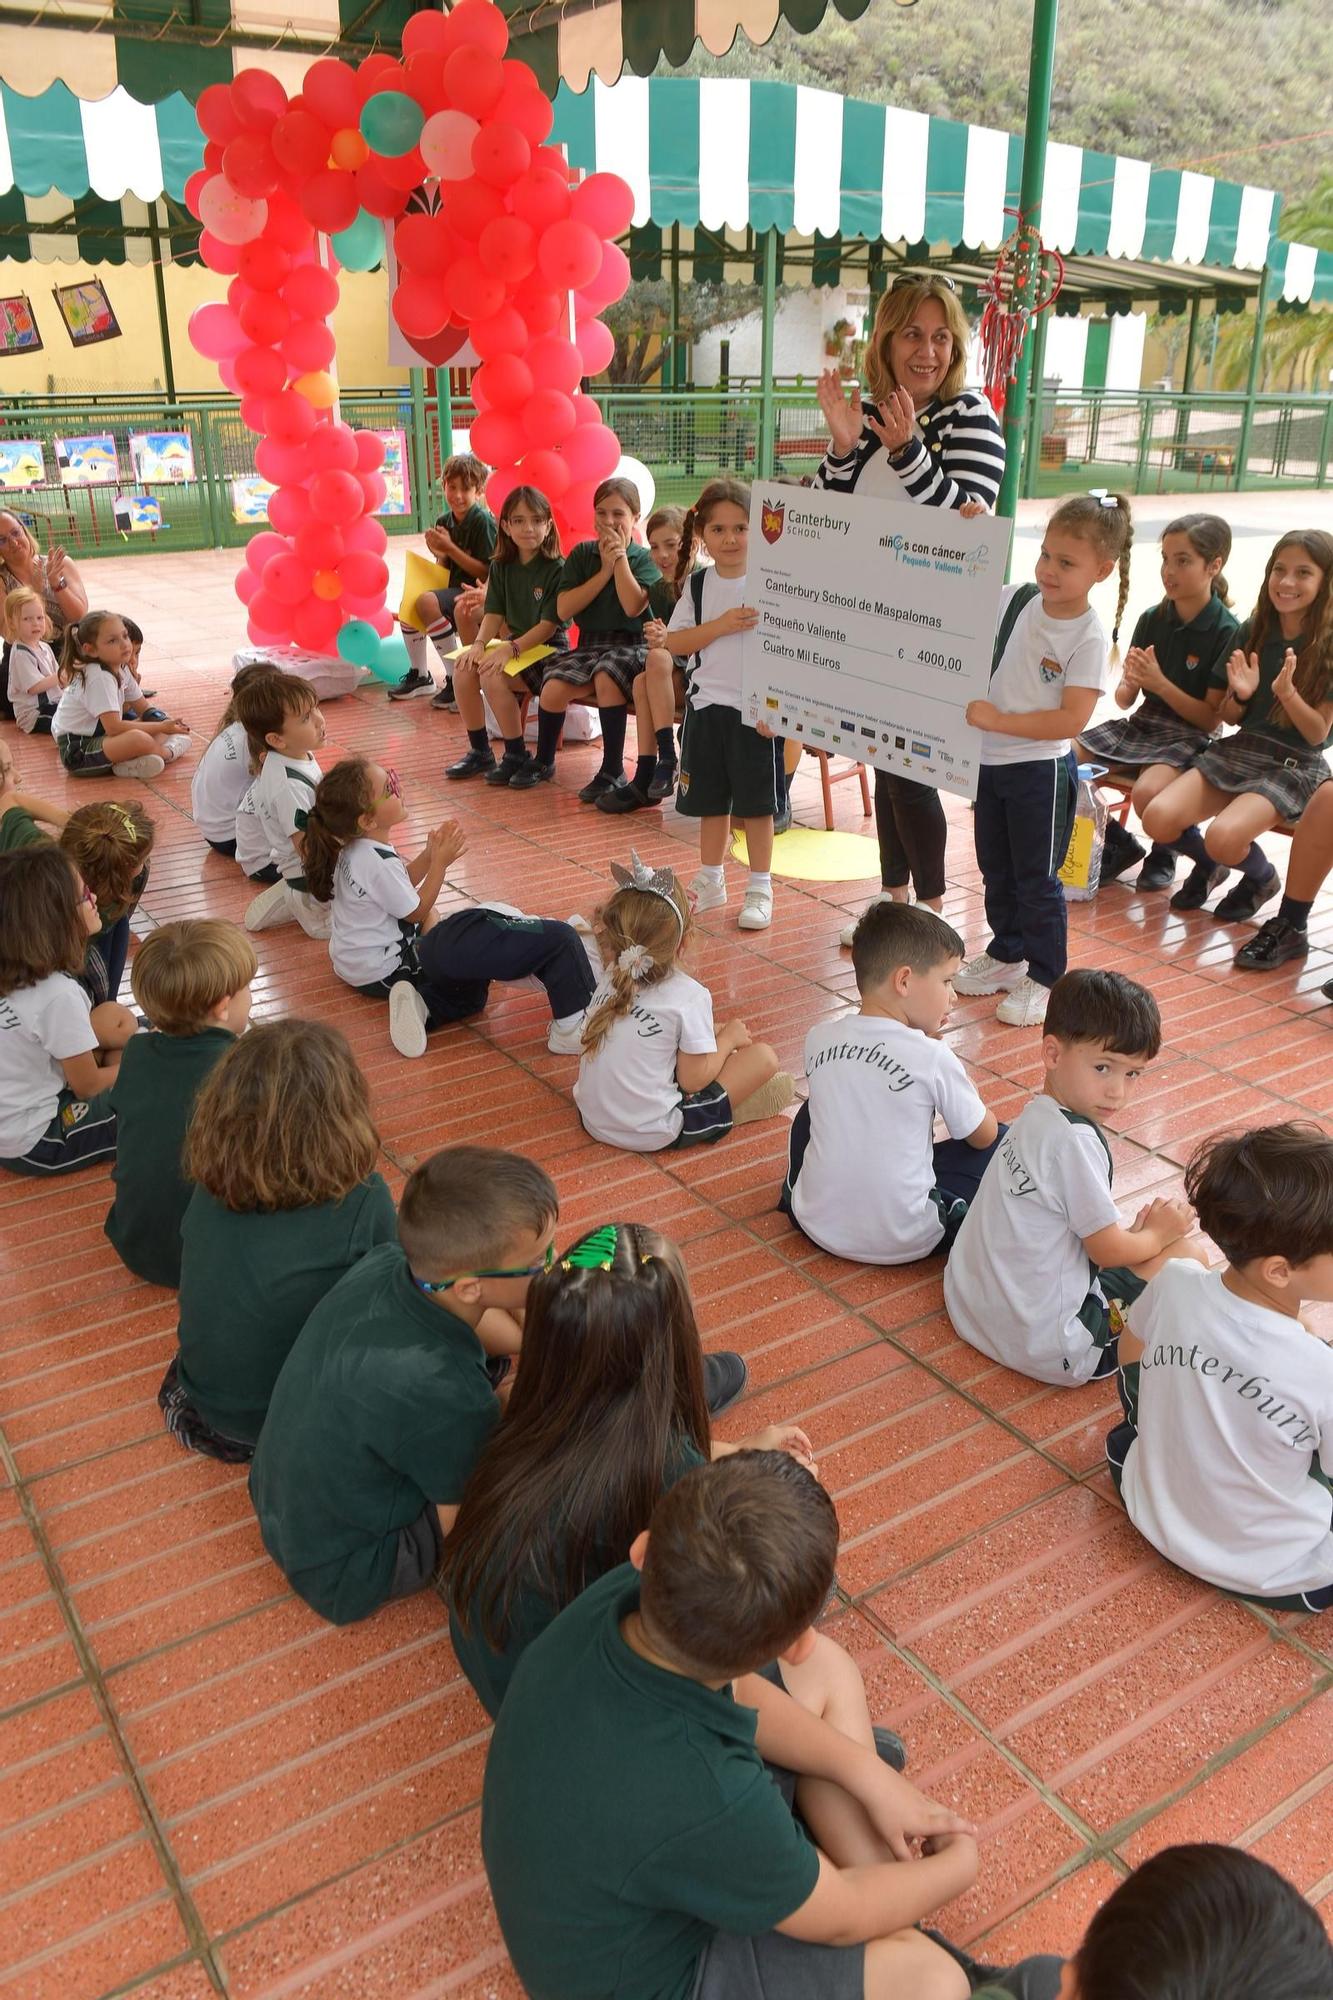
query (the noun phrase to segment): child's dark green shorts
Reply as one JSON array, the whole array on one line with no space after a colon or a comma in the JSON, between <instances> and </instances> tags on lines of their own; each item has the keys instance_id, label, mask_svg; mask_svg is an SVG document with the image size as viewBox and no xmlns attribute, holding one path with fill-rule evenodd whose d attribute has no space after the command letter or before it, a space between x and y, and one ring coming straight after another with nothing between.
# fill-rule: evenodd
<instances>
[{"instance_id":1,"label":"child's dark green shorts","mask_svg":"<svg viewBox=\"0 0 1333 2000\"><path fill-rule=\"evenodd\" d=\"M773 743L743 721L740 711L729 706L713 705L702 709L686 708L676 806L680 814L699 818L732 815L742 818L772 817L775 810L775 767Z\"/></svg>"}]
</instances>

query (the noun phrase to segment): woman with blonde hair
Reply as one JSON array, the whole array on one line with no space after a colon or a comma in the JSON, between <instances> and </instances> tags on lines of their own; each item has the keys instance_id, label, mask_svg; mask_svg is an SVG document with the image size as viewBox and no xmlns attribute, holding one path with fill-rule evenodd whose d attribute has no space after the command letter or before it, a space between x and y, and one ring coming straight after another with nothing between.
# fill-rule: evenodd
<instances>
[{"instance_id":1,"label":"woman with blonde hair","mask_svg":"<svg viewBox=\"0 0 1333 2000\"><path fill-rule=\"evenodd\" d=\"M83 618L89 607L87 592L75 564L68 557L63 547L54 544L45 558L23 521L11 511L0 509L0 596L21 588L30 588L41 598L51 625L51 643L58 647L67 624Z\"/></svg>"},{"instance_id":2,"label":"woman with blonde hair","mask_svg":"<svg viewBox=\"0 0 1333 2000\"><path fill-rule=\"evenodd\" d=\"M864 494L973 513L994 508L1004 470L1005 448L1001 428L985 395L963 387L970 329L953 281L941 273L926 270L901 272L880 300L865 357L866 400L856 384L847 396L836 367L819 378L818 399L830 432L830 447L816 476L816 484L833 492ZM882 899L924 901L937 910L943 905L946 821L935 789L878 768L875 773L875 810L880 852ZM854 923L842 933L842 944L850 946Z\"/></svg>"}]
</instances>

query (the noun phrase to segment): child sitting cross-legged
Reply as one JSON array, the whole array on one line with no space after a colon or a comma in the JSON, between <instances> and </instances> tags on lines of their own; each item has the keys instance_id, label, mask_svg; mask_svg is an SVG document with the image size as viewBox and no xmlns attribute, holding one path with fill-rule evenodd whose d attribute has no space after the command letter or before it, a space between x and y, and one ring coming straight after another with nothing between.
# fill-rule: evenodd
<instances>
[{"instance_id":1,"label":"child sitting cross-legged","mask_svg":"<svg viewBox=\"0 0 1333 2000\"><path fill-rule=\"evenodd\" d=\"M1333 1607L1333 1350L1299 1318L1302 1301L1333 1301L1333 1140L1317 1125L1292 1122L1207 1139L1190 1158L1185 1184L1201 1225L1229 1260L1223 1270L1206 1269L1191 1261L1168 1261L1134 1305L1120 1339L1121 1393L1127 1419L1107 1438L1108 1459L1129 1515L1148 1542L1179 1567L1222 1588L1275 1608L1316 1611Z\"/></svg>"},{"instance_id":2,"label":"child sitting cross-legged","mask_svg":"<svg viewBox=\"0 0 1333 2000\"><path fill-rule=\"evenodd\" d=\"M558 1202L550 1178L532 1162L501 1150L459 1147L436 1153L409 1176L398 1211L398 1244L385 1244L361 1261L312 1313L278 1375L249 1484L266 1547L299 1596L330 1622L347 1624L432 1582L468 1476L501 1415L493 1383L516 1348L529 1284L553 1262Z\"/></svg>"},{"instance_id":3,"label":"child sitting cross-legged","mask_svg":"<svg viewBox=\"0 0 1333 2000\"><path fill-rule=\"evenodd\" d=\"M255 776L244 726L237 718L236 703L241 689L282 671L269 661L261 660L242 665L233 678L230 698L211 739L199 759L191 782L191 817L212 850L237 861L253 880L275 884L280 872L271 859L271 850L254 809L240 813Z\"/></svg>"},{"instance_id":4,"label":"child sitting cross-legged","mask_svg":"<svg viewBox=\"0 0 1333 2000\"><path fill-rule=\"evenodd\" d=\"M60 693L59 666L50 643L53 629L42 597L32 588L22 587L8 592L4 602L4 636L7 642L7 692L16 724L28 735L50 735Z\"/></svg>"},{"instance_id":5,"label":"child sitting cross-legged","mask_svg":"<svg viewBox=\"0 0 1333 2000\"><path fill-rule=\"evenodd\" d=\"M181 1228L179 1349L158 1392L167 1427L184 1447L231 1463L251 1458L279 1370L313 1308L355 1263L396 1236L393 1201L376 1168L380 1140L370 1115L368 1088L343 1034L323 1024L288 1019L253 1027L225 1051L198 1092L184 1164L194 1188Z\"/></svg>"},{"instance_id":6,"label":"child sitting cross-legged","mask_svg":"<svg viewBox=\"0 0 1333 2000\"><path fill-rule=\"evenodd\" d=\"M585 1237L532 1284L525 1315L522 1365L501 1423L473 1471L446 1547L452 1637L459 1662L489 1713L496 1714L522 1653L586 1587L621 1562L659 1495L691 1468L743 1448L789 1450L809 1463L810 1442L796 1426L770 1425L740 1446L712 1440L709 1422L741 1394L748 1376L736 1353L703 1354L681 1253L674 1244L643 1224L608 1224Z\"/></svg>"},{"instance_id":7,"label":"child sitting cross-legged","mask_svg":"<svg viewBox=\"0 0 1333 2000\"><path fill-rule=\"evenodd\" d=\"M925 1797L877 1754L861 1675L846 1654L814 1630L833 1585L839 1527L831 1500L808 1471L784 1452L745 1450L684 1474L662 1495L624 1563L588 1587L525 1652L498 1713L483 1784L482 1852L503 1937L524 1990L548 2000L615 1994L626 2000L778 2000L965 2000L983 1969L915 1926L974 1882L978 1863L973 1827ZM1022 1993L1021 1970L1001 1977L1001 1991Z\"/></svg>"},{"instance_id":8,"label":"child sitting cross-legged","mask_svg":"<svg viewBox=\"0 0 1333 2000\"><path fill-rule=\"evenodd\" d=\"M1159 1198L1142 1207L1132 1226L1124 1226L1112 1194L1112 1158L1100 1123L1120 1110L1144 1068L1160 1051L1161 1025L1157 1003L1145 988L1117 972L1081 969L1065 974L1052 988L1042 1041L1043 1089L1013 1121L990 1162L951 1251L943 1280L946 1309L959 1337L1000 1363L1043 1382L1072 1386L1115 1372L1118 1311L1135 1300L1166 1256L1200 1256L1182 1242L1192 1224L1185 1204Z\"/></svg>"},{"instance_id":9,"label":"child sitting cross-legged","mask_svg":"<svg viewBox=\"0 0 1333 2000\"><path fill-rule=\"evenodd\" d=\"M192 919L162 924L141 944L130 973L134 997L155 1032L137 1033L125 1047L110 1098L118 1120L114 1200L103 1227L126 1268L148 1283L176 1288L181 1274L181 1225L193 1191L183 1165L183 1151L195 1099L201 1084L247 1024L257 959L246 935L233 924L217 919Z\"/></svg>"},{"instance_id":10,"label":"child sitting cross-legged","mask_svg":"<svg viewBox=\"0 0 1333 2000\"><path fill-rule=\"evenodd\" d=\"M894 1264L920 1259L952 1244L1001 1132L994 1113L987 1110L957 1056L940 1040L953 1004L952 980L963 959L963 940L940 916L923 906L888 901L871 904L855 928L852 951L861 1011L812 1028L804 1049L810 1096L793 1121L788 1173L780 1204L809 1238L831 1254L863 1262ZM941 1116L951 1138L933 1144L935 1116Z\"/></svg>"},{"instance_id":11,"label":"child sitting cross-legged","mask_svg":"<svg viewBox=\"0 0 1333 2000\"><path fill-rule=\"evenodd\" d=\"M590 1003L582 1037L583 1055L573 1094L586 1130L602 1143L635 1151L653 1151L716 1142L736 1125L775 1115L791 1102L795 1086L770 1046L753 1042L744 1024L736 1020L715 1031L710 993L680 965L694 930L690 901L671 870L651 870L632 852L630 868L611 865L619 889L593 918L607 971Z\"/></svg>"},{"instance_id":12,"label":"child sitting cross-legged","mask_svg":"<svg viewBox=\"0 0 1333 2000\"><path fill-rule=\"evenodd\" d=\"M245 914L245 928L253 933L295 920L311 937L328 938L330 914L308 894L297 817L308 810L322 774L314 753L324 740L323 722L314 685L293 675L258 676L237 689L234 698L235 716L244 728L254 780L237 813L238 839L242 814L253 814L262 838L258 850L247 840L246 872L255 878L260 851L278 869L278 879L252 900Z\"/></svg>"}]
</instances>

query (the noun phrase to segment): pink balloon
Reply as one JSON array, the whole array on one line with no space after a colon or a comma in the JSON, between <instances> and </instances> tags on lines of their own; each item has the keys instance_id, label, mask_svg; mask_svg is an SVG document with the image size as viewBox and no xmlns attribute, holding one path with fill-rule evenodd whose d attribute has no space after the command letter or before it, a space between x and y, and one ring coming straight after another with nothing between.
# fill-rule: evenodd
<instances>
[{"instance_id":1,"label":"pink balloon","mask_svg":"<svg viewBox=\"0 0 1333 2000\"><path fill-rule=\"evenodd\" d=\"M392 634L396 621L392 613L383 606L371 613L369 620L381 638L387 638Z\"/></svg>"},{"instance_id":2,"label":"pink balloon","mask_svg":"<svg viewBox=\"0 0 1333 2000\"><path fill-rule=\"evenodd\" d=\"M234 580L234 589L237 596L243 604L249 604L260 587L259 575L247 564L243 564Z\"/></svg>"},{"instance_id":3,"label":"pink balloon","mask_svg":"<svg viewBox=\"0 0 1333 2000\"><path fill-rule=\"evenodd\" d=\"M304 477L306 445L280 442L271 438L263 438L257 446L254 454L256 469L261 476L275 486L280 486L297 483Z\"/></svg>"},{"instance_id":4,"label":"pink balloon","mask_svg":"<svg viewBox=\"0 0 1333 2000\"><path fill-rule=\"evenodd\" d=\"M234 395L239 395L243 393L236 377L234 360L222 360L217 363L219 377L224 388Z\"/></svg>"},{"instance_id":5,"label":"pink balloon","mask_svg":"<svg viewBox=\"0 0 1333 2000\"><path fill-rule=\"evenodd\" d=\"M352 552L344 556L339 567L339 575L346 591L357 597L380 597L387 587L389 578L388 565L381 556L365 552Z\"/></svg>"},{"instance_id":6,"label":"pink balloon","mask_svg":"<svg viewBox=\"0 0 1333 2000\"><path fill-rule=\"evenodd\" d=\"M299 559L312 573L318 570L335 569L342 560L346 550L345 536L338 527L312 519L296 533L294 539L295 553Z\"/></svg>"},{"instance_id":7,"label":"pink balloon","mask_svg":"<svg viewBox=\"0 0 1333 2000\"><path fill-rule=\"evenodd\" d=\"M481 413L470 426L469 441L472 449L487 462L496 465L511 464L520 457L526 442L520 415L493 409Z\"/></svg>"},{"instance_id":8,"label":"pink balloon","mask_svg":"<svg viewBox=\"0 0 1333 2000\"><path fill-rule=\"evenodd\" d=\"M634 212L634 195L628 184L616 174L603 172L593 174L573 190L571 197L571 216L592 229L601 238L613 238L622 234L630 227Z\"/></svg>"},{"instance_id":9,"label":"pink balloon","mask_svg":"<svg viewBox=\"0 0 1333 2000\"><path fill-rule=\"evenodd\" d=\"M292 608L261 587L249 601L249 624L252 631L256 630L268 637L286 639L291 633Z\"/></svg>"},{"instance_id":10,"label":"pink balloon","mask_svg":"<svg viewBox=\"0 0 1333 2000\"><path fill-rule=\"evenodd\" d=\"M557 446L575 431L574 407L571 398L560 390L543 388L535 391L527 401L522 412L522 420L527 442L540 448Z\"/></svg>"},{"instance_id":11,"label":"pink balloon","mask_svg":"<svg viewBox=\"0 0 1333 2000\"><path fill-rule=\"evenodd\" d=\"M363 511L368 514L374 514L383 504L387 496L387 486L383 477L378 471L355 474L363 497Z\"/></svg>"},{"instance_id":12,"label":"pink balloon","mask_svg":"<svg viewBox=\"0 0 1333 2000\"><path fill-rule=\"evenodd\" d=\"M304 486L289 486L280 488L268 497L267 508L268 518L273 527L283 535L294 535L312 519L309 497Z\"/></svg>"},{"instance_id":13,"label":"pink balloon","mask_svg":"<svg viewBox=\"0 0 1333 2000\"><path fill-rule=\"evenodd\" d=\"M237 386L242 393L263 396L275 395L284 388L287 376L286 365L277 350L269 347L247 347L238 354L233 365Z\"/></svg>"},{"instance_id":14,"label":"pink balloon","mask_svg":"<svg viewBox=\"0 0 1333 2000\"><path fill-rule=\"evenodd\" d=\"M289 545L282 534L266 531L262 531L252 537L246 548L246 562L256 575L261 575L266 563L277 555L287 553Z\"/></svg>"},{"instance_id":15,"label":"pink balloon","mask_svg":"<svg viewBox=\"0 0 1333 2000\"><path fill-rule=\"evenodd\" d=\"M183 192L183 200L190 213L198 217L198 200L203 188L211 177L207 168L201 167L187 178Z\"/></svg>"},{"instance_id":16,"label":"pink balloon","mask_svg":"<svg viewBox=\"0 0 1333 2000\"><path fill-rule=\"evenodd\" d=\"M356 454L355 471L368 472L377 470L384 461L386 447L383 439L374 432L362 431L354 434L354 446Z\"/></svg>"},{"instance_id":17,"label":"pink balloon","mask_svg":"<svg viewBox=\"0 0 1333 2000\"><path fill-rule=\"evenodd\" d=\"M536 381L546 387L562 391L571 397L578 388L584 369L583 356L578 346L559 332L554 331L536 339L526 357Z\"/></svg>"},{"instance_id":18,"label":"pink balloon","mask_svg":"<svg viewBox=\"0 0 1333 2000\"><path fill-rule=\"evenodd\" d=\"M346 424L321 423L317 426L306 447L306 469L312 473L333 470L353 472L357 469L357 448L354 434Z\"/></svg>"},{"instance_id":19,"label":"pink balloon","mask_svg":"<svg viewBox=\"0 0 1333 2000\"><path fill-rule=\"evenodd\" d=\"M353 523L363 511L363 492L357 476L348 471L335 469L316 473L308 487L311 512L316 519L335 525Z\"/></svg>"},{"instance_id":20,"label":"pink balloon","mask_svg":"<svg viewBox=\"0 0 1333 2000\"><path fill-rule=\"evenodd\" d=\"M320 319L297 320L281 342L281 353L289 368L295 375L327 370L334 359L336 344L332 330Z\"/></svg>"},{"instance_id":21,"label":"pink balloon","mask_svg":"<svg viewBox=\"0 0 1333 2000\"><path fill-rule=\"evenodd\" d=\"M482 360L490 360L500 355L521 354L529 345L530 337L528 325L520 313L512 306L503 306L498 312L488 318L471 320L469 331L474 350Z\"/></svg>"},{"instance_id":22,"label":"pink balloon","mask_svg":"<svg viewBox=\"0 0 1333 2000\"><path fill-rule=\"evenodd\" d=\"M381 522L370 515L364 515L344 530L344 544L347 551L366 551L378 555L383 553L387 547L387 534Z\"/></svg>"},{"instance_id":23,"label":"pink balloon","mask_svg":"<svg viewBox=\"0 0 1333 2000\"><path fill-rule=\"evenodd\" d=\"M609 365L615 354L615 337L602 321L584 319L576 323L575 341L583 360L585 374L591 377L601 374Z\"/></svg>"},{"instance_id":24,"label":"pink balloon","mask_svg":"<svg viewBox=\"0 0 1333 2000\"><path fill-rule=\"evenodd\" d=\"M487 481L485 491L488 506L497 516L511 492L519 485L525 483L524 476L515 466L506 466L492 471Z\"/></svg>"},{"instance_id":25,"label":"pink balloon","mask_svg":"<svg viewBox=\"0 0 1333 2000\"><path fill-rule=\"evenodd\" d=\"M339 605L325 602L311 595L291 613L291 636L298 645L312 652L331 652L342 618Z\"/></svg>"},{"instance_id":26,"label":"pink balloon","mask_svg":"<svg viewBox=\"0 0 1333 2000\"><path fill-rule=\"evenodd\" d=\"M224 242L240 246L262 235L268 213L266 200L250 199L237 193L220 174L215 174L199 193L199 217L206 230Z\"/></svg>"},{"instance_id":27,"label":"pink balloon","mask_svg":"<svg viewBox=\"0 0 1333 2000\"><path fill-rule=\"evenodd\" d=\"M470 387L475 406L479 409L496 409L505 411L525 402L533 395L535 385L533 372L524 360L515 355L502 355L484 363L473 374Z\"/></svg>"},{"instance_id":28,"label":"pink balloon","mask_svg":"<svg viewBox=\"0 0 1333 2000\"><path fill-rule=\"evenodd\" d=\"M604 246L596 234L587 225L572 219L550 223L541 236L538 252L538 268L551 285L565 290L576 291L595 280L600 273Z\"/></svg>"},{"instance_id":29,"label":"pink balloon","mask_svg":"<svg viewBox=\"0 0 1333 2000\"><path fill-rule=\"evenodd\" d=\"M297 319L325 320L332 313L339 300L339 289L336 277L319 263L312 262L298 265L282 284L282 298Z\"/></svg>"},{"instance_id":30,"label":"pink balloon","mask_svg":"<svg viewBox=\"0 0 1333 2000\"><path fill-rule=\"evenodd\" d=\"M278 602L294 608L310 595L313 573L293 552L287 551L273 557L265 564L262 574L262 589Z\"/></svg>"},{"instance_id":31,"label":"pink balloon","mask_svg":"<svg viewBox=\"0 0 1333 2000\"><path fill-rule=\"evenodd\" d=\"M264 428L270 438L283 443L301 443L310 437L315 428L317 420L315 411L305 397L293 390L284 390L266 400L264 407Z\"/></svg>"},{"instance_id":32,"label":"pink balloon","mask_svg":"<svg viewBox=\"0 0 1333 2000\"><path fill-rule=\"evenodd\" d=\"M236 273L240 267L241 246L224 242L205 228L201 233L199 241L200 254L207 268L219 274L230 275Z\"/></svg>"},{"instance_id":33,"label":"pink balloon","mask_svg":"<svg viewBox=\"0 0 1333 2000\"><path fill-rule=\"evenodd\" d=\"M607 243L602 247L601 266L595 279L577 288L576 317L581 318L595 316L608 306L618 301L624 294L630 282L630 271L628 259L616 243Z\"/></svg>"},{"instance_id":34,"label":"pink balloon","mask_svg":"<svg viewBox=\"0 0 1333 2000\"><path fill-rule=\"evenodd\" d=\"M621 455L619 442L614 432L603 424L582 426L575 429L564 443L562 454L569 468L572 481L588 480L599 481L611 475Z\"/></svg>"},{"instance_id":35,"label":"pink balloon","mask_svg":"<svg viewBox=\"0 0 1333 2000\"><path fill-rule=\"evenodd\" d=\"M463 180L473 173L471 145L481 130L477 120L460 110L442 110L427 119L417 143L427 168L442 180Z\"/></svg>"},{"instance_id":36,"label":"pink balloon","mask_svg":"<svg viewBox=\"0 0 1333 2000\"><path fill-rule=\"evenodd\" d=\"M553 503L561 499L570 486L571 477L568 465L558 453L549 449L538 449L526 452L520 467L523 481L537 487Z\"/></svg>"},{"instance_id":37,"label":"pink balloon","mask_svg":"<svg viewBox=\"0 0 1333 2000\"><path fill-rule=\"evenodd\" d=\"M579 391L573 398L575 410L576 427L602 423L602 408L595 398Z\"/></svg>"},{"instance_id":38,"label":"pink balloon","mask_svg":"<svg viewBox=\"0 0 1333 2000\"><path fill-rule=\"evenodd\" d=\"M216 361L235 358L247 344L247 336L231 306L223 303L210 303L198 307L190 314L187 331L192 345L205 358Z\"/></svg>"}]
</instances>

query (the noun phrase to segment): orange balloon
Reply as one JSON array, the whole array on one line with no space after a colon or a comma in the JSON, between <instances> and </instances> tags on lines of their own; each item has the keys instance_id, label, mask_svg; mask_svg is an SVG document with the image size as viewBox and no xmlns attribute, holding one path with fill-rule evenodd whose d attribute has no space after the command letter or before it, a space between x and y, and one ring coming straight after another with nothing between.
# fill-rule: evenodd
<instances>
[{"instance_id":1,"label":"orange balloon","mask_svg":"<svg viewBox=\"0 0 1333 2000\"><path fill-rule=\"evenodd\" d=\"M315 596L325 601L335 601L342 596L343 586L341 580L335 571L321 569L314 574L311 587Z\"/></svg>"},{"instance_id":2,"label":"orange balloon","mask_svg":"<svg viewBox=\"0 0 1333 2000\"><path fill-rule=\"evenodd\" d=\"M331 375L323 371L314 371L305 374L296 379L291 386L316 409L330 409L338 399L338 388Z\"/></svg>"},{"instance_id":3,"label":"orange balloon","mask_svg":"<svg viewBox=\"0 0 1333 2000\"><path fill-rule=\"evenodd\" d=\"M365 139L357 129L349 126L334 133L330 148L330 158L333 165L346 171L354 171L365 163L369 156L370 149Z\"/></svg>"}]
</instances>

